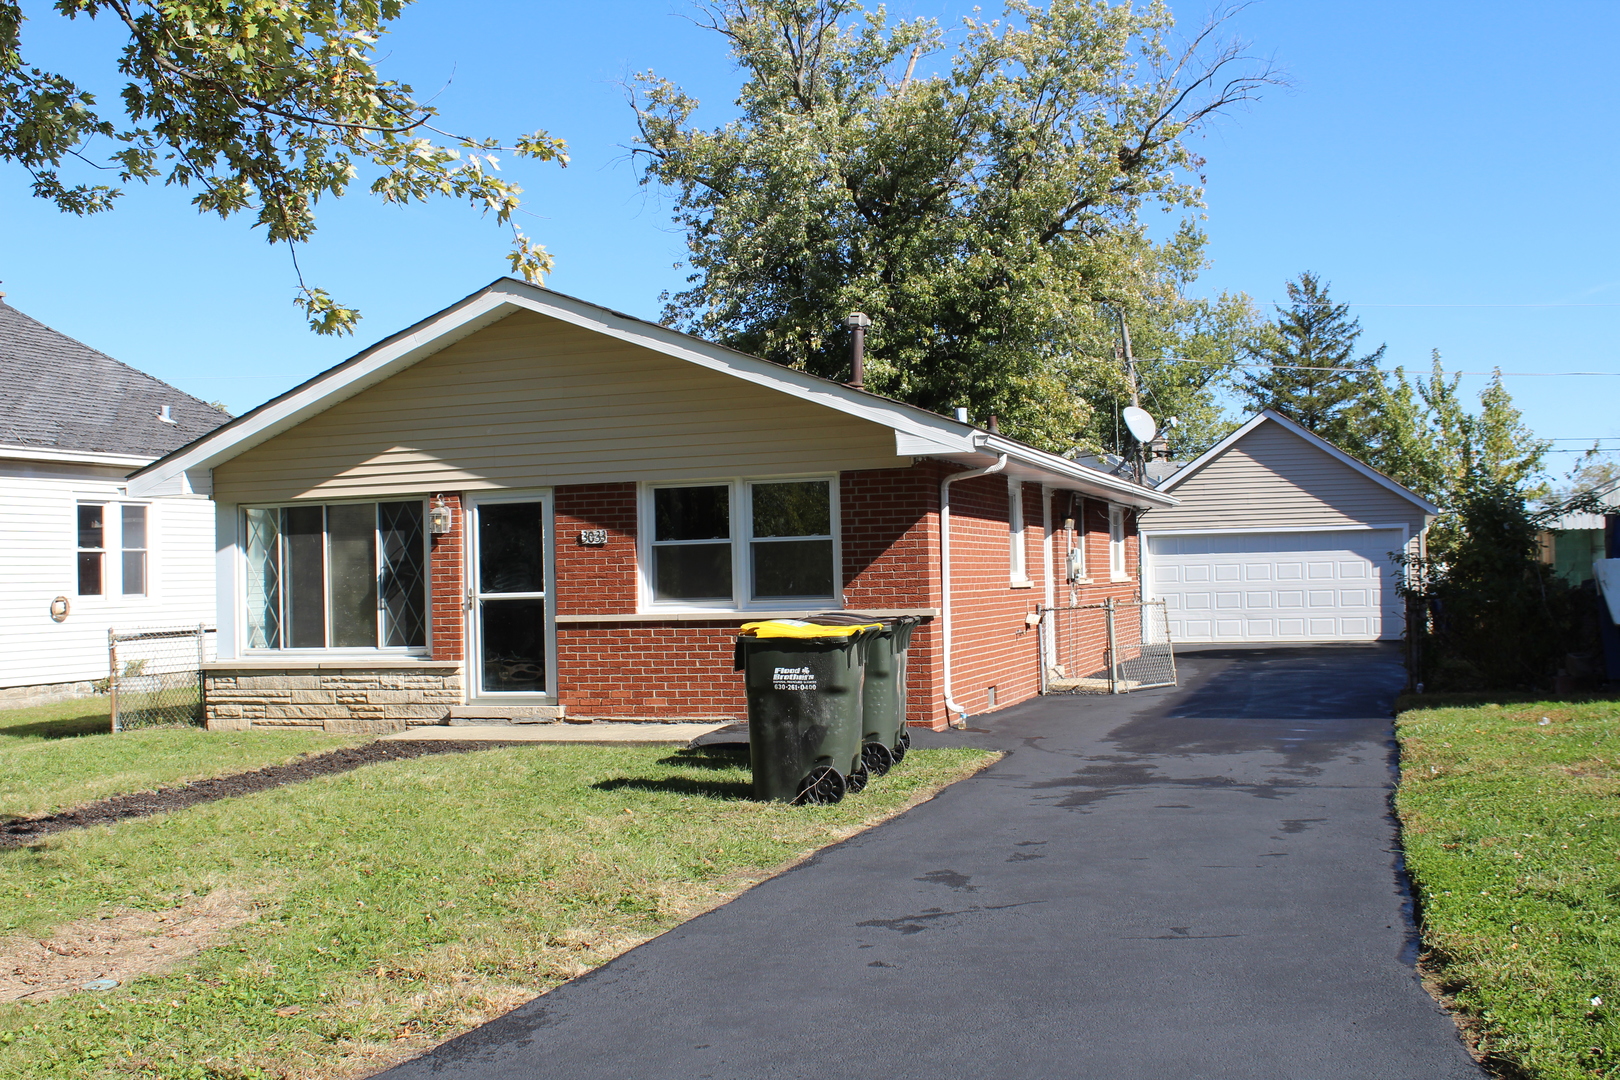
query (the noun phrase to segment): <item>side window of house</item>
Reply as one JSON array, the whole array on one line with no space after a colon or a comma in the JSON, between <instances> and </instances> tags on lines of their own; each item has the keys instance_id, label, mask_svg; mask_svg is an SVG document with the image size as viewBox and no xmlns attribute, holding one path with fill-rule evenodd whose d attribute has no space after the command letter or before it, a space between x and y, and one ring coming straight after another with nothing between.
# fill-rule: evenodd
<instances>
[{"instance_id":1,"label":"side window of house","mask_svg":"<svg viewBox=\"0 0 1620 1080\"><path fill-rule=\"evenodd\" d=\"M81 596L101 596L104 590L105 546L105 506L100 504L79 504L77 508L77 593Z\"/></svg>"},{"instance_id":2,"label":"side window of house","mask_svg":"<svg viewBox=\"0 0 1620 1080\"><path fill-rule=\"evenodd\" d=\"M666 601L729 601L733 596L730 493L728 484L685 487L656 488L653 493L653 530L652 549L654 598Z\"/></svg>"},{"instance_id":3,"label":"side window of house","mask_svg":"<svg viewBox=\"0 0 1620 1080\"><path fill-rule=\"evenodd\" d=\"M1009 497L1009 568L1010 578L1013 583L1021 583L1028 580L1026 560L1025 525L1023 507L1023 486L1021 481L1009 479L1008 483Z\"/></svg>"},{"instance_id":4,"label":"side window of house","mask_svg":"<svg viewBox=\"0 0 1620 1080\"><path fill-rule=\"evenodd\" d=\"M744 606L750 601L770 602L800 598L829 599L835 595L834 546L830 480L765 481L656 487L650 493L649 584L653 603Z\"/></svg>"},{"instance_id":5,"label":"side window of house","mask_svg":"<svg viewBox=\"0 0 1620 1080\"><path fill-rule=\"evenodd\" d=\"M140 505L123 505L121 509L121 593L126 596L144 596L148 594L147 507Z\"/></svg>"},{"instance_id":6,"label":"side window of house","mask_svg":"<svg viewBox=\"0 0 1620 1080\"><path fill-rule=\"evenodd\" d=\"M426 644L426 542L423 504L418 500L394 502L342 504L248 509L245 514L247 569L245 580L248 647L262 649L347 648L423 648Z\"/></svg>"},{"instance_id":7,"label":"side window of house","mask_svg":"<svg viewBox=\"0 0 1620 1080\"><path fill-rule=\"evenodd\" d=\"M762 600L833 596L833 545L829 481L807 481L750 483L750 535L751 599Z\"/></svg>"},{"instance_id":8,"label":"side window of house","mask_svg":"<svg viewBox=\"0 0 1620 1080\"><path fill-rule=\"evenodd\" d=\"M1109 506L1109 553L1111 577L1115 580L1124 580L1127 576L1125 525L1125 512L1123 507Z\"/></svg>"}]
</instances>

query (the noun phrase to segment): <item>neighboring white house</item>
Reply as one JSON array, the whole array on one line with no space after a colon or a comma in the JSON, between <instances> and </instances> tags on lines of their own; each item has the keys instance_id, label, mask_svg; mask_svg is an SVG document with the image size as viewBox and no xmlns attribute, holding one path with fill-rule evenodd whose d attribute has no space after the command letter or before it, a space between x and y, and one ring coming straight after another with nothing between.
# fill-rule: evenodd
<instances>
[{"instance_id":1,"label":"neighboring white house","mask_svg":"<svg viewBox=\"0 0 1620 1080\"><path fill-rule=\"evenodd\" d=\"M1259 414L1211 449L1157 485L1180 501L1177 507L1146 512L1140 520L1145 598L1166 600L1171 638L1179 643L1351 642L1401 638L1405 621L1397 585L1395 553L1418 554L1424 534L1439 508L1277 412Z\"/></svg>"},{"instance_id":2,"label":"neighboring white house","mask_svg":"<svg viewBox=\"0 0 1620 1080\"><path fill-rule=\"evenodd\" d=\"M108 629L213 622L213 508L205 496L128 497L126 476L229 420L221 411L57 332L0 300L0 601L0 704L15 705L88 694L92 681L108 675Z\"/></svg>"}]
</instances>

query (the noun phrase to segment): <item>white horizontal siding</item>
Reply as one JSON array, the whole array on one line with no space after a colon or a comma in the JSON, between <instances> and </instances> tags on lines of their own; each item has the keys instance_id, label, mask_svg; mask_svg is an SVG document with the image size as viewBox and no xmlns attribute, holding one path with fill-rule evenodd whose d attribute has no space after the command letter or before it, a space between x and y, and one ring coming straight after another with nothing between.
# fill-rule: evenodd
<instances>
[{"instance_id":1,"label":"white horizontal siding","mask_svg":"<svg viewBox=\"0 0 1620 1080\"><path fill-rule=\"evenodd\" d=\"M81 502L125 503L117 492L123 481L94 475L37 477L0 476L0 502L7 510L0 528L0 688L99 679L107 675L107 629L213 622L213 507L205 498L158 499L148 502L149 596L127 598L119 594L118 551L111 546L106 556L108 594L101 597L77 597L76 506ZM55 596L66 596L71 606L69 617L59 624L50 618L50 605ZM108 527L107 543L118 544L118 528Z\"/></svg>"},{"instance_id":2,"label":"white horizontal siding","mask_svg":"<svg viewBox=\"0 0 1620 1080\"><path fill-rule=\"evenodd\" d=\"M1273 422L1263 423L1171 491L1182 503L1172 509L1155 509L1142 517L1144 531L1252 528L1298 528L1405 524L1414 536L1424 528L1424 513L1416 505Z\"/></svg>"},{"instance_id":3,"label":"white horizontal siding","mask_svg":"<svg viewBox=\"0 0 1620 1080\"><path fill-rule=\"evenodd\" d=\"M214 469L214 495L225 503L528 487L628 480L654 480L893 467L910 463L896 455L893 430L531 312L514 314Z\"/></svg>"}]
</instances>

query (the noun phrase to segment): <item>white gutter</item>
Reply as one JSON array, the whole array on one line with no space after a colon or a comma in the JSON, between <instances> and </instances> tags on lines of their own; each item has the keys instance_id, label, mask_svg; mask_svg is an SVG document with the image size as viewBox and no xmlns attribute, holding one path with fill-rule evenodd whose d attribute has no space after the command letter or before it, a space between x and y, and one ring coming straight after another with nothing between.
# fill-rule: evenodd
<instances>
[{"instance_id":1,"label":"white gutter","mask_svg":"<svg viewBox=\"0 0 1620 1080\"><path fill-rule=\"evenodd\" d=\"M940 485L940 509L941 595L939 623L941 628L943 696L948 713L955 713L956 717L950 720L952 726L960 728L966 726L967 711L952 697L952 665L950 543L950 485L956 482L999 472L1008 465L1008 454L1002 453L994 464L983 468L953 474L943 479Z\"/></svg>"}]
</instances>

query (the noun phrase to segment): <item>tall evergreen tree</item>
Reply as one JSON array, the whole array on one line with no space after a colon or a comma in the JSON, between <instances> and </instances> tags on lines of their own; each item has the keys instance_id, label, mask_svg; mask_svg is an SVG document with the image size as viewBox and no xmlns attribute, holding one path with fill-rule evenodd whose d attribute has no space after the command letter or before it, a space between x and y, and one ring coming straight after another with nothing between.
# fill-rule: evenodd
<instances>
[{"instance_id":1,"label":"tall evergreen tree","mask_svg":"<svg viewBox=\"0 0 1620 1080\"><path fill-rule=\"evenodd\" d=\"M1359 448L1356 420L1358 408L1379 383L1377 376L1368 375L1364 369L1375 367L1384 354L1384 345L1358 358L1354 353L1362 331L1358 319L1350 318L1347 305L1332 302L1327 283L1308 270L1286 285L1290 303L1287 309L1278 308L1278 317L1255 336L1248 353L1263 367L1245 375L1239 387L1255 411L1272 408L1326 439L1353 452Z\"/></svg>"}]
</instances>

